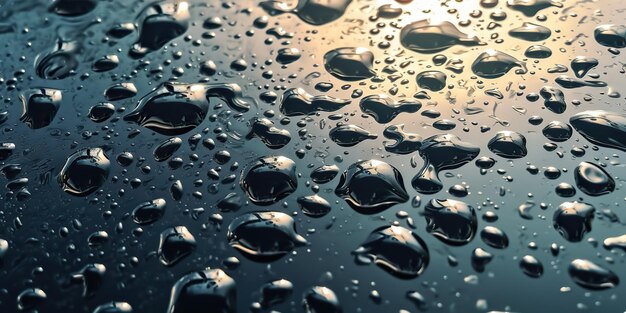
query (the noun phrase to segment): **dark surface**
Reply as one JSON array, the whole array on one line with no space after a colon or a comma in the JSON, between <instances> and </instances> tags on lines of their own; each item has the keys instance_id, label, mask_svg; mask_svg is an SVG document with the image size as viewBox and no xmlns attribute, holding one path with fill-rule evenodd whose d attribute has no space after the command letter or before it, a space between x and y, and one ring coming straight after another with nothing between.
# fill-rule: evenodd
<instances>
[{"instance_id":1,"label":"dark surface","mask_svg":"<svg viewBox=\"0 0 626 313\"><path fill-rule=\"evenodd\" d=\"M625 23L626 3L617 0L565 1L561 6L510 7L503 1L333 1L336 7L327 12L304 1L298 15L271 10L257 1L190 1L188 17L182 12L148 18L151 29L134 30L124 23L144 24L146 17L156 14L149 1L102 0L83 1L0 0L0 165L19 164L4 168L0 181L0 238L9 242L5 250L0 240L0 313L18 312L17 296L29 288L41 288L48 298L33 305L39 312L90 312L109 301L129 302L134 312L166 312L175 281L192 272L219 268L236 282L236 312L248 312L252 302L262 301L261 287L272 281L285 279L294 284L285 301L270 307L279 312L303 312L302 297L312 286L326 286L334 291L344 312L626 312L624 282L609 289L595 288L581 280L626 279L625 250L603 248L605 238L624 235L624 40L594 30L601 25ZM229 245L228 226L237 217L254 211L278 211L292 216L301 240L286 255L272 258L251 258ZM362 160L381 160L396 168L410 199L374 212L352 207L334 191L350 165ZM417 277L399 277L352 254L375 230L393 223L411 230L423 241L428 253L427 265ZM433 199L460 199L474 208L478 223L476 234L491 224L507 234L508 247L496 250L477 235L466 245L448 244L428 231L424 208ZM140 99L168 80L189 84L199 83L210 91L196 98L189 92L188 107L150 112L186 125L166 130L123 118L136 108ZM295 162L295 181L273 181L289 175L259 175L256 184L275 185L283 190L279 200L255 204L238 184L246 166L265 156L285 156ZM451 22L463 34L441 39L443 48L411 51L400 43L401 27L425 19ZM81 197L62 191L58 176L70 155L84 148L102 148L111 163L100 187L105 164L88 163L71 174L85 188ZM359 72L345 82L330 73L324 63L325 53L342 47L367 47L375 57L370 77L366 64L341 64L343 72ZM422 108L385 114L384 124L358 106L362 97L386 93L393 104L418 98ZM188 254L167 267L160 260L157 252L162 231L184 225L195 240L194 249L188 242L173 242L173 254ZM554 213L566 201L586 202L595 208L595 212L560 221L569 232L584 229L581 240L569 240L555 229ZM609 86L566 88L555 81L561 75L576 77L570 63L577 55L599 60L581 80L602 81ZM526 139L526 155L513 151L515 158L489 149L488 142L500 131L514 131ZM384 149L393 142L382 135L387 126L404 124L404 132L417 134L430 149L417 143L395 153ZM597 164L612 178L614 186L586 184L579 190L575 169L582 162ZM328 135L338 122L355 125L371 134L351 147L338 146ZM321 218L302 214L297 199L317 192L333 209ZM532 42L508 35L525 21L548 27L552 31L548 40ZM360 199L369 193L394 191L400 200L397 177L355 183ZM589 128L589 120L571 120L572 116L588 110L605 110L623 124ZM283 93L292 88L302 88L312 96L325 95L336 99L296 98L288 122L279 107ZM441 91L420 90L415 77L423 71L439 70L448 76ZM492 48L526 62L527 71L515 63L474 64L481 53ZM458 151L449 146L437 152L429 137L450 134L481 152ZM167 201L164 212L147 212L150 223L133 222L132 210L160 197ZM586 259L616 274L577 273L575 280L567 270L574 259ZM574 129L569 139L552 142L542 133L551 121L569 123ZM43 89L63 93L59 103L47 98L33 104L39 109L23 118L22 96L27 101ZM309 174L321 165L338 165L340 172L329 182L316 185ZM480 273L472 267L472 250L481 248L494 255ZM90 264L104 264L104 275L92 274L87 293L76 273L85 272ZM524 52L531 45L543 44L553 52L545 59L525 59ZM386 250L402 263L416 251L406 247ZM90 115L90 108L106 101L116 106L112 117L103 121L109 106ZM554 189L563 182L574 186L576 195L565 199ZM172 137L181 137L180 147L160 148L156 160L153 150ZM541 92L545 85L562 90L566 108L552 94ZM421 293L427 305L418 306L406 296L410 290ZM267 118L280 130L272 130L265 121L249 135L254 118ZM376 20L378 7L393 3L402 9L380 14ZM425 184L421 194L410 184L422 167L419 181ZM132 164L123 167L119 153L133 154ZM432 57L442 53L448 60L437 67ZM562 172L555 180L545 168L554 167ZM264 244L282 232L255 239ZM530 124L531 116L542 116L544 122ZM105 56L117 55L118 62L101 61ZM485 155L497 163L474 162ZM568 71L561 74L553 69L560 63ZM550 245L562 246L556 257ZM542 264L541 271L529 254Z\"/></svg>"}]
</instances>

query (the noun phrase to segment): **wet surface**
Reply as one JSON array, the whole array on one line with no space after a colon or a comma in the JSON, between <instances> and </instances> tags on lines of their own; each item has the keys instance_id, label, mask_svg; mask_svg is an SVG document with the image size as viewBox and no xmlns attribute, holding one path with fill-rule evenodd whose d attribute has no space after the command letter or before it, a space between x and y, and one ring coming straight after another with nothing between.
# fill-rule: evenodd
<instances>
[{"instance_id":1,"label":"wet surface","mask_svg":"<svg viewBox=\"0 0 626 313\"><path fill-rule=\"evenodd\" d=\"M256 1L0 0L0 127L0 227L0 312L311 312L624 312L626 264L625 192L626 112L623 86L626 40L626 5L619 1L485 0L340 0Z\"/></svg>"}]
</instances>

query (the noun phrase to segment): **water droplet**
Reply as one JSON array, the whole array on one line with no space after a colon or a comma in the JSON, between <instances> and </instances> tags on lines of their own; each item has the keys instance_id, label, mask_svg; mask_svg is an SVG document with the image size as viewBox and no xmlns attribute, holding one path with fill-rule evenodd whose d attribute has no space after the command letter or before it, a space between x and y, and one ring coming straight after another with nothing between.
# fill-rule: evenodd
<instances>
[{"instance_id":1,"label":"water droplet","mask_svg":"<svg viewBox=\"0 0 626 313\"><path fill-rule=\"evenodd\" d=\"M168 266L172 266L174 265L184 258L190 255L196 248L196 241L194 237L185 226L177 226L173 227L169 227L160 234L160 241L158 251L159 258L162 264Z\"/></svg>"},{"instance_id":2,"label":"water droplet","mask_svg":"<svg viewBox=\"0 0 626 313\"><path fill-rule=\"evenodd\" d=\"M283 156L268 156L259 159L251 163L243 170L240 183L241 188L246 192L250 200L258 205L270 205L284 198L296 190L298 184L296 174L296 167L295 162L290 159Z\"/></svg>"},{"instance_id":3,"label":"water droplet","mask_svg":"<svg viewBox=\"0 0 626 313\"><path fill-rule=\"evenodd\" d=\"M39 129L48 126L54 119L60 107L62 98L62 92L59 90L47 88L28 90L19 96L22 102L23 112L19 120L32 129Z\"/></svg>"},{"instance_id":4,"label":"water droplet","mask_svg":"<svg viewBox=\"0 0 626 313\"><path fill-rule=\"evenodd\" d=\"M517 38L528 41L542 41L550 37L551 33L550 29L544 26L528 22L524 22L521 27L514 28L509 31L509 35L512 37Z\"/></svg>"},{"instance_id":5,"label":"water droplet","mask_svg":"<svg viewBox=\"0 0 626 313\"><path fill-rule=\"evenodd\" d=\"M283 94L280 106L280 111L287 116L307 115L319 111L330 112L338 110L349 104L352 101L342 99L334 98L324 95L312 96L314 95L308 94L303 88L293 88L288 90Z\"/></svg>"},{"instance_id":6,"label":"water droplet","mask_svg":"<svg viewBox=\"0 0 626 313\"><path fill-rule=\"evenodd\" d=\"M547 125L543 128L542 132L545 137L552 141L558 142L562 142L566 141L571 137L573 132L572 127L565 123L557 121L552 121Z\"/></svg>"},{"instance_id":7,"label":"water droplet","mask_svg":"<svg viewBox=\"0 0 626 313\"><path fill-rule=\"evenodd\" d=\"M400 278L407 279L414 278L422 274L429 262L429 253L425 244L421 238L411 231L401 226L383 226L373 231L364 243L352 253L356 256L358 262L373 263L395 276Z\"/></svg>"},{"instance_id":8,"label":"water droplet","mask_svg":"<svg viewBox=\"0 0 626 313\"><path fill-rule=\"evenodd\" d=\"M318 195L313 195L309 196L303 196L298 198L297 201L303 213L308 216L313 217L321 217L327 215L331 210L331 206L329 202L325 199Z\"/></svg>"},{"instance_id":9,"label":"water droplet","mask_svg":"<svg viewBox=\"0 0 626 313\"><path fill-rule=\"evenodd\" d=\"M574 175L576 184L580 190L589 195L593 196L597 196L613 192L615 188L615 181L603 168L593 163L587 162L582 162L574 169Z\"/></svg>"},{"instance_id":10,"label":"water droplet","mask_svg":"<svg viewBox=\"0 0 626 313\"><path fill-rule=\"evenodd\" d=\"M489 141L488 146L489 150L499 156L506 158L513 159L522 158L527 155L526 138L522 135L516 132L510 131L500 131Z\"/></svg>"},{"instance_id":11,"label":"water droplet","mask_svg":"<svg viewBox=\"0 0 626 313\"><path fill-rule=\"evenodd\" d=\"M490 49L480 54L471 66L473 73L483 78L494 79L504 75L514 68L519 67L515 72L517 74L525 74L527 71L526 64L505 53L495 50Z\"/></svg>"},{"instance_id":12,"label":"water droplet","mask_svg":"<svg viewBox=\"0 0 626 313\"><path fill-rule=\"evenodd\" d=\"M227 238L230 245L252 260L260 262L271 262L279 259L297 247L307 244L307 240L296 232L294 219L290 216L281 212L269 212L257 212L247 213L236 218L232 221L228 228Z\"/></svg>"},{"instance_id":13,"label":"water droplet","mask_svg":"<svg viewBox=\"0 0 626 313\"><path fill-rule=\"evenodd\" d=\"M102 186L108 177L110 169L110 161L104 152L101 148L87 148L78 151L70 155L66 161L58 176L58 181L64 191L75 196L82 196L90 194Z\"/></svg>"},{"instance_id":14,"label":"water droplet","mask_svg":"<svg viewBox=\"0 0 626 313\"><path fill-rule=\"evenodd\" d=\"M139 30L139 37L130 50L129 55L134 58L139 58L154 50L158 50L170 41L183 34L187 30L190 16L188 3L183 1L179 2L167 1L150 4L140 14L138 18Z\"/></svg>"},{"instance_id":15,"label":"water droplet","mask_svg":"<svg viewBox=\"0 0 626 313\"><path fill-rule=\"evenodd\" d=\"M359 105L362 111L375 119L379 123L384 124L392 121L395 117L401 113L416 113L422 106L419 101L413 100L403 99L399 101L393 101L391 98L384 94L379 94L377 95L371 95L366 97L361 100Z\"/></svg>"},{"instance_id":16,"label":"water droplet","mask_svg":"<svg viewBox=\"0 0 626 313\"><path fill-rule=\"evenodd\" d=\"M615 113L601 110L592 110L583 112L573 115L570 119L570 123L574 129L580 133L583 137L591 142L600 146L626 151L626 114Z\"/></svg>"},{"instance_id":17,"label":"water droplet","mask_svg":"<svg viewBox=\"0 0 626 313\"><path fill-rule=\"evenodd\" d=\"M420 149L420 156L424 159L424 164L417 175L411 181L413 188L419 192L425 194L432 194L438 192L443 188L443 184L439 178L439 172L445 170L458 168L473 160L480 152L480 148L470 143L461 141L460 137L450 134L436 135L428 138L423 141Z\"/></svg>"},{"instance_id":18,"label":"water droplet","mask_svg":"<svg viewBox=\"0 0 626 313\"><path fill-rule=\"evenodd\" d=\"M322 184L327 183L333 180L339 172L339 168L335 165L324 165L317 168L311 172L310 176L313 181L318 184Z\"/></svg>"},{"instance_id":19,"label":"water droplet","mask_svg":"<svg viewBox=\"0 0 626 313\"><path fill-rule=\"evenodd\" d=\"M335 190L335 194L343 199L356 211L363 214L374 214L382 211L396 204L407 202L409 197L405 189L402 176L396 168L384 162L376 160L367 160L352 164L342 175L339 184Z\"/></svg>"},{"instance_id":20,"label":"water droplet","mask_svg":"<svg viewBox=\"0 0 626 313\"><path fill-rule=\"evenodd\" d=\"M508 247L509 243L508 236L500 229L496 227L492 226L485 226L480 234L483 241L488 245L494 248L499 249L504 249Z\"/></svg>"},{"instance_id":21,"label":"water droplet","mask_svg":"<svg viewBox=\"0 0 626 313\"><path fill-rule=\"evenodd\" d=\"M348 124L337 126L330 130L329 135L332 141L343 147L350 147L356 145L361 142L368 139L374 139L378 138L378 135L371 133L364 129L356 125Z\"/></svg>"},{"instance_id":22,"label":"water droplet","mask_svg":"<svg viewBox=\"0 0 626 313\"><path fill-rule=\"evenodd\" d=\"M467 244L474 238L477 227L477 220L475 211L473 207L463 202L449 199L432 199L425 207L423 215L424 215L427 223L426 230L438 239L447 244L454 246L458 246Z\"/></svg>"},{"instance_id":23,"label":"water droplet","mask_svg":"<svg viewBox=\"0 0 626 313\"><path fill-rule=\"evenodd\" d=\"M139 225L146 225L151 224L157 221L164 215L165 211L166 202L163 198L159 198L151 201L144 202L136 206L132 212L132 218L135 223Z\"/></svg>"},{"instance_id":24,"label":"water droplet","mask_svg":"<svg viewBox=\"0 0 626 313\"><path fill-rule=\"evenodd\" d=\"M360 47L357 48L349 47L335 49L328 52L324 55L324 66L329 73L338 78L345 81L357 81L372 77L376 74L372 68L374 60L374 54L366 48Z\"/></svg>"},{"instance_id":25,"label":"water droplet","mask_svg":"<svg viewBox=\"0 0 626 313\"><path fill-rule=\"evenodd\" d=\"M606 24L608 25L601 25L595 28L594 33L594 37L597 42L602 45L607 47L618 48L622 48L626 47L626 27L623 25Z\"/></svg>"},{"instance_id":26,"label":"water droplet","mask_svg":"<svg viewBox=\"0 0 626 313\"><path fill-rule=\"evenodd\" d=\"M542 263L533 256L529 255L525 255L520 261L519 265L523 272L525 274L530 277L534 278L538 278L542 276L544 271Z\"/></svg>"},{"instance_id":27,"label":"water droplet","mask_svg":"<svg viewBox=\"0 0 626 313\"><path fill-rule=\"evenodd\" d=\"M569 264L568 272L573 281L583 287L589 289L596 290L612 288L616 287L619 283L619 278L615 273L596 264L589 260L583 259L575 259Z\"/></svg>"},{"instance_id":28,"label":"water droplet","mask_svg":"<svg viewBox=\"0 0 626 313\"><path fill-rule=\"evenodd\" d=\"M476 36L471 37L457 29L452 23L445 21L438 23L432 23L428 20L419 20L403 27L400 33L400 41L403 46L408 49L420 53L436 53L447 49L452 46L457 45L469 46L484 45Z\"/></svg>"},{"instance_id":29,"label":"water droplet","mask_svg":"<svg viewBox=\"0 0 626 313\"><path fill-rule=\"evenodd\" d=\"M236 304L236 282L221 269L207 269L205 270L188 274L179 279L172 288L169 305L166 313L197 313L209 311L224 313L237 313Z\"/></svg>"},{"instance_id":30,"label":"water droplet","mask_svg":"<svg viewBox=\"0 0 626 313\"><path fill-rule=\"evenodd\" d=\"M335 293L330 289L326 287L320 286L314 286L305 292L303 296L303 303L306 313L342 313L342 309L338 299Z\"/></svg>"},{"instance_id":31,"label":"water droplet","mask_svg":"<svg viewBox=\"0 0 626 313\"><path fill-rule=\"evenodd\" d=\"M553 219L554 227L562 237L571 242L580 242L583 238L585 234L591 231L591 224L594 216L595 208L590 204L579 202L563 202L557 209L554 214Z\"/></svg>"},{"instance_id":32,"label":"water droplet","mask_svg":"<svg viewBox=\"0 0 626 313\"><path fill-rule=\"evenodd\" d=\"M422 138L420 135L413 133L409 133L404 131L404 124L400 124L396 125L391 125L385 128L383 135L387 138L395 141L391 143L385 143L384 147L386 151L398 154L409 154L418 150L419 150L422 144Z\"/></svg>"}]
</instances>

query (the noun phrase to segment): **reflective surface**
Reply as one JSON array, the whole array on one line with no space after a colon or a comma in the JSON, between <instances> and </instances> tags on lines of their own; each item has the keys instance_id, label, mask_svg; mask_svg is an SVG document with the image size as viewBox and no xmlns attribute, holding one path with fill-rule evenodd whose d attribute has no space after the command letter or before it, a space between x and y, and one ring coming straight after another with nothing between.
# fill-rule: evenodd
<instances>
[{"instance_id":1,"label":"reflective surface","mask_svg":"<svg viewBox=\"0 0 626 313\"><path fill-rule=\"evenodd\" d=\"M624 312L626 238L624 185L626 140L624 93L625 4L616 0L583 1L519 0L340 0L258 1L0 0L0 128L0 183L0 312L545 312Z\"/></svg>"}]
</instances>

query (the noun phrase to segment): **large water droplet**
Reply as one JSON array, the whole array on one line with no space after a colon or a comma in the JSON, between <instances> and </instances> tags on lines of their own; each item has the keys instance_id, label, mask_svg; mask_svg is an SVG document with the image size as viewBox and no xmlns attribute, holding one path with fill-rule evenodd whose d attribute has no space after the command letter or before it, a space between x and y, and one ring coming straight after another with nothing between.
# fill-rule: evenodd
<instances>
[{"instance_id":1,"label":"large water droplet","mask_svg":"<svg viewBox=\"0 0 626 313\"><path fill-rule=\"evenodd\" d=\"M593 163L587 162L582 162L574 169L574 175L576 184L580 190L589 195L594 196L598 196L612 192L615 188L615 181L603 168Z\"/></svg>"},{"instance_id":2,"label":"large water droplet","mask_svg":"<svg viewBox=\"0 0 626 313\"><path fill-rule=\"evenodd\" d=\"M473 160L480 152L480 148L468 142L464 142L457 136L450 134L432 136L424 140L420 148L420 156L424 159L424 164L417 175L411 181L413 187L419 192L425 194L432 194L438 192L443 188L443 184L439 178L439 172L443 170L454 169L458 168Z\"/></svg>"},{"instance_id":3,"label":"large water droplet","mask_svg":"<svg viewBox=\"0 0 626 313\"><path fill-rule=\"evenodd\" d=\"M162 264L168 266L172 266L184 258L190 255L195 249L197 244L194 237L185 226L169 227L160 234L160 241L158 251L159 258Z\"/></svg>"},{"instance_id":4,"label":"large water droplet","mask_svg":"<svg viewBox=\"0 0 626 313\"><path fill-rule=\"evenodd\" d=\"M110 160L101 148L87 148L78 151L70 155L66 161L58 176L58 181L64 191L72 195L79 196L87 195L93 192L102 186L108 177L110 169Z\"/></svg>"},{"instance_id":5,"label":"large water droplet","mask_svg":"<svg viewBox=\"0 0 626 313\"><path fill-rule=\"evenodd\" d=\"M268 156L259 159L251 163L243 170L240 182L240 186L247 194L250 200L256 204L261 205L270 205L284 198L296 190L298 184L296 174L296 167L295 162L290 159L283 156Z\"/></svg>"},{"instance_id":6,"label":"large water droplet","mask_svg":"<svg viewBox=\"0 0 626 313\"><path fill-rule=\"evenodd\" d=\"M394 205L408 201L409 197L404 186L402 176L396 168L384 162L376 160L367 160L352 164L342 175L339 183L335 191L336 195L343 198L353 209L362 214L374 214L382 211Z\"/></svg>"},{"instance_id":7,"label":"large water droplet","mask_svg":"<svg viewBox=\"0 0 626 313\"><path fill-rule=\"evenodd\" d=\"M573 115L570 119L570 124L585 138L591 142L600 146L626 151L626 114L617 113L600 110L589 110Z\"/></svg>"},{"instance_id":8,"label":"large water droplet","mask_svg":"<svg viewBox=\"0 0 626 313\"><path fill-rule=\"evenodd\" d=\"M445 50L454 45L474 46L479 45L485 45L476 36L471 37L460 31L451 23L447 21L436 23L432 23L428 20L420 20L407 25L403 27L400 33L400 41L403 46L408 49L420 53L436 53Z\"/></svg>"},{"instance_id":9,"label":"large water droplet","mask_svg":"<svg viewBox=\"0 0 626 313\"><path fill-rule=\"evenodd\" d=\"M554 227L562 237L571 242L581 242L585 234L591 231L592 224L591 224L594 217L595 208L590 204L579 202L563 202L556 210L553 216L553 221Z\"/></svg>"},{"instance_id":10,"label":"large water droplet","mask_svg":"<svg viewBox=\"0 0 626 313\"><path fill-rule=\"evenodd\" d=\"M489 141L488 146L489 150L499 156L506 158L513 159L522 158L527 155L526 138L522 135L516 132L510 131L500 131Z\"/></svg>"},{"instance_id":11,"label":"large water droplet","mask_svg":"<svg viewBox=\"0 0 626 313\"><path fill-rule=\"evenodd\" d=\"M397 277L407 279L419 276L425 269L429 262L429 253L426 245L421 238L411 231L401 226L383 226L373 231L362 245L352 253L357 257L357 262L363 262L368 263L372 262Z\"/></svg>"},{"instance_id":12,"label":"large water droplet","mask_svg":"<svg viewBox=\"0 0 626 313\"><path fill-rule=\"evenodd\" d=\"M473 73L481 77L491 79L500 77L504 75L514 68L519 67L515 72L517 74L525 74L527 71L526 64L505 53L495 50L490 49L480 54L471 66Z\"/></svg>"},{"instance_id":13,"label":"large water droplet","mask_svg":"<svg viewBox=\"0 0 626 313\"><path fill-rule=\"evenodd\" d=\"M473 207L463 202L449 199L433 199L425 206L423 214L427 223L426 230L438 239L452 246L458 246L467 244L474 238L477 227L477 220L475 211Z\"/></svg>"},{"instance_id":14,"label":"large water droplet","mask_svg":"<svg viewBox=\"0 0 626 313\"><path fill-rule=\"evenodd\" d=\"M570 264L568 268L568 273L574 282L585 288L595 290L613 288L619 284L619 278L615 273L596 264L589 260L583 259L575 259Z\"/></svg>"},{"instance_id":15,"label":"large water droplet","mask_svg":"<svg viewBox=\"0 0 626 313\"><path fill-rule=\"evenodd\" d=\"M269 262L277 260L290 252L295 248L307 244L307 240L296 232L294 219L290 216L281 212L273 212L253 212L242 215L234 219L229 226L227 237L229 244L236 249L252 260L262 262Z\"/></svg>"},{"instance_id":16,"label":"large water droplet","mask_svg":"<svg viewBox=\"0 0 626 313\"><path fill-rule=\"evenodd\" d=\"M355 48L349 47L335 49L328 52L324 55L324 66L329 73L338 78L345 81L356 81L365 79L373 76L377 73L373 70L374 54L369 49L361 47Z\"/></svg>"},{"instance_id":17,"label":"large water droplet","mask_svg":"<svg viewBox=\"0 0 626 313\"><path fill-rule=\"evenodd\" d=\"M237 313L236 286L236 282L221 269L207 269L205 270L188 274L179 279L172 288L169 305L166 313L206 313L207 311L223 313Z\"/></svg>"},{"instance_id":18,"label":"large water droplet","mask_svg":"<svg viewBox=\"0 0 626 313\"><path fill-rule=\"evenodd\" d=\"M62 92L59 90L47 88L28 90L21 94L20 97L22 103L23 111L20 120L32 129L38 129L48 126L54 119L60 107L62 96Z\"/></svg>"}]
</instances>

